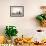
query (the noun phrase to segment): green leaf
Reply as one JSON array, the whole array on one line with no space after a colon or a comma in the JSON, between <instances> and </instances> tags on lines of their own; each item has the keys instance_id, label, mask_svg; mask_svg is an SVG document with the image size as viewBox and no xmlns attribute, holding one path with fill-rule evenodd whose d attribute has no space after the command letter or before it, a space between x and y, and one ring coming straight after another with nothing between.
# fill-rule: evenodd
<instances>
[{"instance_id":1,"label":"green leaf","mask_svg":"<svg viewBox=\"0 0 46 46\"><path fill-rule=\"evenodd\" d=\"M46 20L46 16L45 14L45 18Z\"/></svg>"},{"instance_id":2,"label":"green leaf","mask_svg":"<svg viewBox=\"0 0 46 46\"><path fill-rule=\"evenodd\" d=\"M40 21L44 20L44 18L40 15L39 15L35 18Z\"/></svg>"},{"instance_id":3,"label":"green leaf","mask_svg":"<svg viewBox=\"0 0 46 46\"><path fill-rule=\"evenodd\" d=\"M5 32L6 36L10 37L15 36L17 36L15 35L19 32L16 30L16 27L14 26L8 26L7 27L5 31L7 32ZM13 28L14 27L15 27L15 29Z\"/></svg>"}]
</instances>

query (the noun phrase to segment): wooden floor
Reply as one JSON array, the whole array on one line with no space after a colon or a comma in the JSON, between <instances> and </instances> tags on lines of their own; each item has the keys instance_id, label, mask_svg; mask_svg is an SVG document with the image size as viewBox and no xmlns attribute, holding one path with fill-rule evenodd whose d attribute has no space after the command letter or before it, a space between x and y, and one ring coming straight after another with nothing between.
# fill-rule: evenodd
<instances>
[{"instance_id":1,"label":"wooden floor","mask_svg":"<svg viewBox=\"0 0 46 46\"><path fill-rule=\"evenodd\" d=\"M17 46L46 46L46 44L42 45L37 45L29 44L31 45L27 44L22 44L24 45L14 45Z\"/></svg>"}]
</instances>

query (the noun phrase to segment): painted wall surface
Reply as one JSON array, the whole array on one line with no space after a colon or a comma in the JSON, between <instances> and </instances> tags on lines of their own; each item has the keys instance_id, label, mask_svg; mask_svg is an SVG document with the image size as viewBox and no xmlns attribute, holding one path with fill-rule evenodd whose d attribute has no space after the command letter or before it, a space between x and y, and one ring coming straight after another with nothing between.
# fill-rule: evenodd
<instances>
[{"instance_id":1,"label":"painted wall surface","mask_svg":"<svg viewBox=\"0 0 46 46\"><path fill-rule=\"evenodd\" d=\"M46 28L43 28L39 26L38 23L37 23L35 18L37 15L41 13L40 6L42 6L42 5L46 5L46 0L0 0L0 34L2 34L3 33L4 34L4 30L6 25L15 25L16 26L19 33L18 33L18 36L21 36L23 34L24 36L28 36L29 37L30 36L31 37L32 35L37 34L37 32L36 31L37 29L42 29L45 30L46 33ZM10 17L10 6L24 6L24 17ZM41 33L38 33L38 35L37 36L39 36L39 34L41 34ZM41 37L41 35L40 36ZM42 33L43 34L43 33Z\"/></svg>"}]
</instances>

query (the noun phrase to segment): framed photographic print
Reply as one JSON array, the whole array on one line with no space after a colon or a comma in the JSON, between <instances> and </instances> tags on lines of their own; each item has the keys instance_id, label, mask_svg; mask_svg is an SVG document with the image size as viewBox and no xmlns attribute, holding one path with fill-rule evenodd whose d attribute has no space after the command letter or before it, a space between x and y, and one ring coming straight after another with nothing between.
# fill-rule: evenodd
<instances>
[{"instance_id":1,"label":"framed photographic print","mask_svg":"<svg viewBox=\"0 0 46 46\"><path fill-rule=\"evenodd\" d=\"M24 17L24 6L10 6L10 16L13 17Z\"/></svg>"}]
</instances>

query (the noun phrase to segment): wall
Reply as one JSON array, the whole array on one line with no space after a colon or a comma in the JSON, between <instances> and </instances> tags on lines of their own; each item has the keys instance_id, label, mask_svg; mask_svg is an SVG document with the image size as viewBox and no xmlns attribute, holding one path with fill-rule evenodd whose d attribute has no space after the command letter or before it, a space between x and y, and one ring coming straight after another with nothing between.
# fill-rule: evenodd
<instances>
[{"instance_id":1,"label":"wall","mask_svg":"<svg viewBox=\"0 0 46 46\"><path fill-rule=\"evenodd\" d=\"M6 25L15 25L17 27L18 31L19 31L18 36L21 36L23 34L25 36L31 36L31 35L36 33L36 29L42 29L46 30L45 28L39 27L38 23L36 21L35 17L36 15L41 13L40 6L45 5L46 5L46 0L0 0L0 33L2 34L3 33L4 35L4 30ZM24 17L10 17L10 6L21 6L19 5L24 6Z\"/></svg>"}]
</instances>

